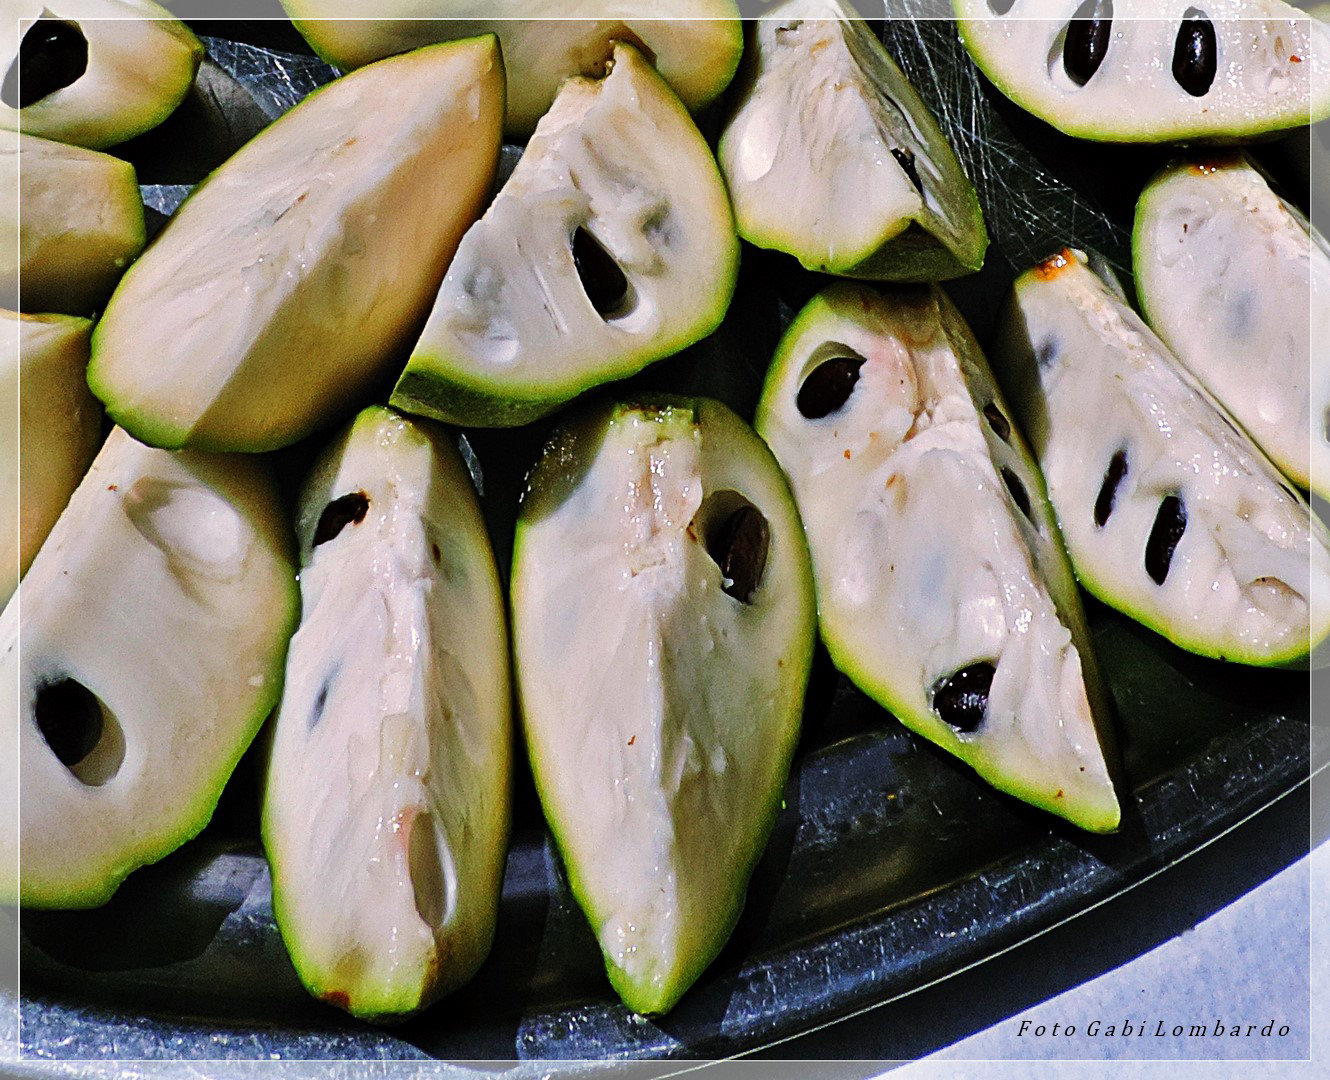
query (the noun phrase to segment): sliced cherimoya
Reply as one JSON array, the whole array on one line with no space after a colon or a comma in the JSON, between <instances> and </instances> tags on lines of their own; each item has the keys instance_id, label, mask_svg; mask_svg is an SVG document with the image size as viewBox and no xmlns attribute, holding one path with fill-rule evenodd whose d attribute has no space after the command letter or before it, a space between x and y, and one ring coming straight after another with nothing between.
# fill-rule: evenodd
<instances>
[{"instance_id":1,"label":"sliced cherimoya","mask_svg":"<svg viewBox=\"0 0 1330 1080\"><path fill-rule=\"evenodd\" d=\"M0 0L0 126L95 149L115 145L158 125L175 110L190 89L203 55L203 47L193 33L167 10L150 0Z\"/></svg>"},{"instance_id":2,"label":"sliced cherimoya","mask_svg":"<svg viewBox=\"0 0 1330 1080\"><path fill-rule=\"evenodd\" d=\"M1278 196L1247 158L1236 155L1174 163L1152 180L1138 202L1133 248L1136 287L1142 310L1154 330L1191 372L1232 414L1281 470L1304 488L1315 482L1318 490L1330 493L1330 368L1323 351L1330 346L1330 253L1304 217Z\"/></svg>"},{"instance_id":3,"label":"sliced cherimoya","mask_svg":"<svg viewBox=\"0 0 1330 1080\"><path fill-rule=\"evenodd\" d=\"M511 597L516 671L529 756L544 810L565 862L570 882L600 944L609 978L626 1004L641 1014L669 1010L722 948L742 908L747 882L775 819L797 736L814 635L815 611L807 549L789 489L768 449L739 418L715 401L675 399L596 408L554 436L533 474L518 517Z\"/></svg>"},{"instance_id":4,"label":"sliced cherimoya","mask_svg":"<svg viewBox=\"0 0 1330 1080\"><path fill-rule=\"evenodd\" d=\"M529 135L551 104L566 77L602 75L616 40L639 46L690 110L697 110L718 96L732 79L743 47L743 33L735 0L652 0L647 4L613 0L484 0L392 0L374 5L374 18L366 18L362 0L281 0L296 26L322 58L345 70L430 43L490 32L498 34L509 78L506 129L517 138Z\"/></svg>"},{"instance_id":5,"label":"sliced cherimoya","mask_svg":"<svg viewBox=\"0 0 1330 1080\"><path fill-rule=\"evenodd\" d=\"M258 460L152 450L115 429L42 548L0 621L0 685L19 685L16 698L6 697L5 732L18 731L21 791L21 901L38 907L83 907L103 904L129 872L170 852L206 825L229 775L278 697L286 645L296 617L297 596L286 525L274 489Z\"/></svg>"},{"instance_id":6,"label":"sliced cherimoya","mask_svg":"<svg viewBox=\"0 0 1330 1080\"><path fill-rule=\"evenodd\" d=\"M94 334L89 382L117 422L153 446L257 451L288 444L331 421L385 372L423 320L457 244L487 199L500 144L504 73L493 36L435 46L381 62L337 80L310 96L256 137L216 171L179 209L158 239L122 280Z\"/></svg>"},{"instance_id":7,"label":"sliced cherimoya","mask_svg":"<svg viewBox=\"0 0 1330 1080\"><path fill-rule=\"evenodd\" d=\"M1106 760L1107 720L1075 584L1041 480L970 330L939 288L916 288L879 294L863 286L837 285L812 299L786 333L771 368L758 410L758 426L791 480L812 552L822 635L837 666L911 728L962 759L993 785L1094 831L1112 831L1119 824L1119 808Z\"/></svg>"},{"instance_id":8,"label":"sliced cherimoya","mask_svg":"<svg viewBox=\"0 0 1330 1080\"><path fill-rule=\"evenodd\" d=\"M756 245L789 252L811 269L853 277L917 281L942 279L978 270L988 241L977 195L927 107L866 24L837 0L789 0L753 23L738 105L723 134L718 155L731 193L739 234Z\"/></svg>"},{"instance_id":9,"label":"sliced cherimoya","mask_svg":"<svg viewBox=\"0 0 1330 1080\"><path fill-rule=\"evenodd\" d=\"M511 736L508 641L497 571L475 493L458 451L441 429L375 407L364 411L327 452L306 487L299 513L303 616L289 653L283 701L277 718L264 802L263 835L273 875L274 911L295 967L312 994L360 1016L384 1018L411 1013L470 978L488 953L494 929L508 837Z\"/></svg>"},{"instance_id":10,"label":"sliced cherimoya","mask_svg":"<svg viewBox=\"0 0 1330 1080\"><path fill-rule=\"evenodd\" d=\"M28 312L87 314L102 305L146 241L144 210L134 166L110 155L26 135L0 133L0 192L17 199L0 216L0 295L5 302ZM21 277L22 297L17 296Z\"/></svg>"},{"instance_id":11,"label":"sliced cherimoya","mask_svg":"<svg viewBox=\"0 0 1330 1080\"><path fill-rule=\"evenodd\" d=\"M0 540L0 600L6 602L82 479L97 450L101 433L101 409L87 388L85 375L92 324L86 319L64 316L28 316L0 310L0 432L0 506L11 513L17 508L18 528L8 527Z\"/></svg>"},{"instance_id":12,"label":"sliced cherimoya","mask_svg":"<svg viewBox=\"0 0 1330 1080\"><path fill-rule=\"evenodd\" d=\"M1230 140L1303 125L1330 113L1330 81L1313 79L1314 68L1330 55L1330 29L1280 0L953 0L962 38L977 64L999 89L1018 104L1069 135L1100 141L1135 142Z\"/></svg>"},{"instance_id":13,"label":"sliced cherimoya","mask_svg":"<svg viewBox=\"0 0 1330 1080\"><path fill-rule=\"evenodd\" d=\"M595 385L626 376L708 335L722 320L734 289L739 253L728 196L708 146L673 92L633 46L618 44L607 77L568 79L496 200L462 240L427 325L393 394L394 406L457 423L481 426L510 426L528 422Z\"/></svg>"},{"instance_id":14,"label":"sliced cherimoya","mask_svg":"<svg viewBox=\"0 0 1330 1080\"><path fill-rule=\"evenodd\" d=\"M1125 303L1115 284L1095 274L1081 253L1067 250L1020 276L1002 313L994 355L1042 466L1076 572L1088 590L1193 652L1254 665L1299 663L1330 630L1322 599L1330 588L1330 535L1264 455Z\"/></svg>"}]
</instances>

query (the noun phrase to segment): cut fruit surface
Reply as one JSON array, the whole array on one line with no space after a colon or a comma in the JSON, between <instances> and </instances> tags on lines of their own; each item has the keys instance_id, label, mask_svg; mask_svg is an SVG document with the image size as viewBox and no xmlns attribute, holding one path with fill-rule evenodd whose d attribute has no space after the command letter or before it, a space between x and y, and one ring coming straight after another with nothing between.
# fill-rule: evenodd
<instances>
[{"instance_id":1,"label":"cut fruit surface","mask_svg":"<svg viewBox=\"0 0 1330 1080\"><path fill-rule=\"evenodd\" d=\"M977 64L999 89L1018 104L1071 136L1112 142L1227 141L1303 125L1330 114L1330 82L1312 79L1315 66L1330 57L1330 29L1280 0L1042 0L952 0L962 38Z\"/></svg>"},{"instance_id":2,"label":"cut fruit surface","mask_svg":"<svg viewBox=\"0 0 1330 1080\"><path fill-rule=\"evenodd\" d=\"M386 369L418 329L458 242L487 199L499 149L504 77L495 39L488 37L430 47L368 67L319 89L251 141L198 188L119 286L95 332L89 382L116 421L153 446L260 451L285 445L338 418Z\"/></svg>"},{"instance_id":3,"label":"cut fruit surface","mask_svg":"<svg viewBox=\"0 0 1330 1080\"><path fill-rule=\"evenodd\" d=\"M1105 756L1108 718L1074 581L1040 476L969 328L937 287L877 293L865 287L836 285L814 298L791 325L770 368L756 423L790 479L812 551L822 636L836 665L912 729L961 758L994 786L1094 831L1112 831L1119 824L1119 808Z\"/></svg>"},{"instance_id":4,"label":"cut fruit surface","mask_svg":"<svg viewBox=\"0 0 1330 1080\"><path fill-rule=\"evenodd\" d=\"M557 0L534 5L528 0L394 0L374 6L375 18L367 19L360 0L281 0L296 26L322 58L345 70L430 43L492 32L498 35L510 81L505 129L518 138L528 136L548 109L565 77L602 75L617 40L640 47L689 110L698 110L719 95L732 79L743 48L743 33L735 0L654 0L646 5L615 0Z\"/></svg>"},{"instance_id":5,"label":"cut fruit surface","mask_svg":"<svg viewBox=\"0 0 1330 1080\"><path fill-rule=\"evenodd\" d=\"M1114 287L1090 269L1084 254L1067 249L1019 278L1001 316L993 356L1041 463L1077 575L1089 591L1192 652L1262 666L1300 663L1330 630L1320 599L1330 587L1330 534L1259 449L1126 304Z\"/></svg>"},{"instance_id":6,"label":"cut fruit surface","mask_svg":"<svg viewBox=\"0 0 1330 1080\"><path fill-rule=\"evenodd\" d=\"M16 192L19 210L17 221L7 212L0 227L0 292L12 306L31 312L56 312L85 315L102 305L146 241L144 210L134 166L113 156L26 135L0 135L0 192Z\"/></svg>"},{"instance_id":7,"label":"cut fruit surface","mask_svg":"<svg viewBox=\"0 0 1330 1080\"><path fill-rule=\"evenodd\" d=\"M751 26L738 104L721 137L719 159L732 197L739 233L751 243L791 253L807 268L846 276L911 281L939 280L980 269L988 241L977 195L927 107L865 22L836 0L792 0L769 11Z\"/></svg>"},{"instance_id":8,"label":"cut fruit surface","mask_svg":"<svg viewBox=\"0 0 1330 1080\"><path fill-rule=\"evenodd\" d=\"M595 385L626 376L706 336L721 322L732 295L738 268L738 245L728 198L711 151L677 98L634 47L620 44L606 78L568 80L493 204L462 240L425 329L393 394L393 406L460 424L498 427L527 423Z\"/></svg>"},{"instance_id":9,"label":"cut fruit surface","mask_svg":"<svg viewBox=\"0 0 1330 1080\"><path fill-rule=\"evenodd\" d=\"M101 434L101 409L87 388L85 376L91 323L86 319L63 316L26 316L0 310L0 407L6 411L0 428L5 434L0 446L0 506L18 510L18 529L6 529L0 547L0 603L6 602L57 520L96 454Z\"/></svg>"},{"instance_id":10,"label":"cut fruit surface","mask_svg":"<svg viewBox=\"0 0 1330 1080\"><path fill-rule=\"evenodd\" d=\"M667 1012L721 950L742 908L747 882L774 823L797 737L814 636L815 613L807 549L788 488L768 450L743 422L717 402L701 399L597 407L555 435L533 473L519 518L513 564L512 599L516 671L529 755L541 800L574 891L602 948L608 976L626 1004L639 1013Z\"/></svg>"},{"instance_id":11,"label":"cut fruit surface","mask_svg":"<svg viewBox=\"0 0 1330 1080\"><path fill-rule=\"evenodd\" d=\"M1330 493L1330 365L1312 347L1330 347L1330 257L1324 241L1300 213L1279 197L1247 158L1237 155L1174 163L1152 180L1138 202L1133 243L1133 260L1140 308L1154 330L1196 378L1225 406L1281 470L1305 489L1315 481L1319 492Z\"/></svg>"},{"instance_id":12,"label":"cut fruit surface","mask_svg":"<svg viewBox=\"0 0 1330 1080\"><path fill-rule=\"evenodd\" d=\"M188 28L163 7L146 0L2 0L0 12L0 127L91 148L111 147L158 125L176 109L191 87L204 53L202 44Z\"/></svg>"},{"instance_id":13,"label":"cut fruit surface","mask_svg":"<svg viewBox=\"0 0 1330 1080\"><path fill-rule=\"evenodd\" d=\"M173 454L141 446L120 429L112 432L0 619L0 685L19 687L16 699L7 699L4 739L17 739L21 781L21 902L38 907L92 907L105 902L128 873L169 853L205 826L227 779L280 693L283 657L298 611L288 534L274 489L258 461L193 453Z\"/></svg>"},{"instance_id":14,"label":"cut fruit surface","mask_svg":"<svg viewBox=\"0 0 1330 1080\"><path fill-rule=\"evenodd\" d=\"M376 407L365 410L325 454L306 487L299 514L303 616L289 653L283 701L278 714L264 802L263 836L273 874L274 911L297 971L312 994L362 1017L385 1018L407 1015L468 980L487 955L494 929L508 837L511 737L508 640L497 570L472 484L461 457L442 429Z\"/></svg>"}]
</instances>

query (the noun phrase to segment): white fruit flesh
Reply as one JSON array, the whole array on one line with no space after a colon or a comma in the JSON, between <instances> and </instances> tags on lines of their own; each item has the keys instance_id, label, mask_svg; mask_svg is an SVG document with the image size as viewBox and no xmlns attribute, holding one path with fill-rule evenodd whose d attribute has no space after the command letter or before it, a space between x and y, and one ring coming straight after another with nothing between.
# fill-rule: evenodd
<instances>
[{"instance_id":1,"label":"white fruit flesh","mask_svg":"<svg viewBox=\"0 0 1330 1080\"><path fill-rule=\"evenodd\" d=\"M0 685L20 687L3 729L18 735L21 777L21 897L25 904L46 907L92 907L105 901L129 872L170 852L206 825L225 782L279 694L283 656L296 612L293 571L275 491L257 461L200 454L176 455L143 447L118 428L112 433L0 619ZM100 738L83 759L65 766L52 750L38 724L47 691L71 679L95 696L102 719Z\"/></svg>"},{"instance_id":2,"label":"white fruit flesh","mask_svg":"<svg viewBox=\"0 0 1330 1080\"><path fill-rule=\"evenodd\" d=\"M870 30L835 0L793 0L769 11L753 28L743 77L745 93L722 137L718 156L730 189L740 234L754 243L794 254L806 267L850 276L908 278L910 262L880 269L866 262L912 226L921 228L952 256L949 272L922 264L920 277L952 276L981 266L986 240L976 196L928 109ZM906 171L902 157L916 170L923 192Z\"/></svg>"},{"instance_id":3,"label":"white fruit flesh","mask_svg":"<svg viewBox=\"0 0 1330 1080\"><path fill-rule=\"evenodd\" d=\"M363 413L318 466L303 496L301 514L303 620L291 644L283 702L276 723L264 807L264 839L273 872L275 912L294 963L311 993L361 1016L408 1014L469 979L489 952L506 852L511 745L507 634L498 578L483 520L465 466L443 432L375 407ZM313 547L325 508L346 495L366 497L364 516Z\"/></svg>"},{"instance_id":4,"label":"white fruit flesh","mask_svg":"<svg viewBox=\"0 0 1330 1080\"><path fill-rule=\"evenodd\" d=\"M728 198L709 148L678 100L634 47L618 45L610 74L602 80L573 79L566 82L504 187L461 244L393 400L395 405L456 422L501 426L524 422L593 385L630 374L709 333L722 318L734 286L739 253ZM602 316L592 304L574 261L571 242L581 227L612 257L627 280L627 298L617 310Z\"/></svg>"},{"instance_id":5,"label":"white fruit flesh","mask_svg":"<svg viewBox=\"0 0 1330 1080\"><path fill-rule=\"evenodd\" d=\"M179 210L160 237L124 278L95 333L89 381L117 421L153 445L255 450L284 445L331 421L379 376L420 324L459 240L486 200L499 148L504 76L493 37L436 46L382 62L330 83L273 124L215 172Z\"/></svg>"},{"instance_id":6,"label":"white fruit flesh","mask_svg":"<svg viewBox=\"0 0 1330 1080\"><path fill-rule=\"evenodd\" d=\"M1079 577L1092 592L1193 652L1256 664L1297 663L1330 629L1318 600L1330 587L1330 535L1264 456L1148 328L1086 265L1081 253L1066 251L1019 278L1002 320L993 359L1010 374L1013 403L1021 410ZM1185 509L1186 524L1160 584L1146 567L1163 501L1176 497ZM1099 511L1113 458L1122 451L1125 467L1107 515ZM1313 622L1308 603L1318 598Z\"/></svg>"},{"instance_id":7,"label":"white fruit flesh","mask_svg":"<svg viewBox=\"0 0 1330 1080\"><path fill-rule=\"evenodd\" d=\"M1084 680L1088 645L1069 567L1037 471L1013 428L1003 438L979 413L986 405L1010 415L968 330L940 291L895 292L882 296L861 288L837 285L806 307L781 346L759 408L758 425L792 483L812 552L823 636L838 667L914 729L969 763L991 784L1089 828L1107 832L1118 825L1119 811ZM974 732L957 731L933 711L933 689L977 662L995 666L984 719ZM832 356L863 358L856 383L841 408L810 420L796 404L805 381ZM1016 502L998 469L1011 473L1031 506L1028 517Z\"/></svg>"},{"instance_id":8,"label":"white fruit flesh","mask_svg":"<svg viewBox=\"0 0 1330 1080\"><path fill-rule=\"evenodd\" d=\"M109 155L30 136L0 134L0 192L16 192L18 212L17 223L7 209L0 221L0 293L25 311L87 314L102 305L145 242L144 212L134 166ZM23 296L17 297L21 278Z\"/></svg>"},{"instance_id":9,"label":"white fruit flesh","mask_svg":"<svg viewBox=\"0 0 1330 1080\"><path fill-rule=\"evenodd\" d=\"M164 8L147 0L3 0L0 4L0 76L9 71L17 59L23 36L38 17L76 23L87 40L87 67L84 75L20 110L0 103L0 127L92 148L110 147L156 126L174 111L191 87L203 54L203 46L189 29Z\"/></svg>"},{"instance_id":10,"label":"white fruit flesh","mask_svg":"<svg viewBox=\"0 0 1330 1080\"><path fill-rule=\"evenodd\" d=\"M516 667L529 754L547 818L558 841L573 886L600 944L610 978L627 1004L638 1012L666 1012L720 950L740 910L749 875L773 823L798 730L815 620L807 552L788 490L770 453L741 421L715 402L601 409L552 443L535 474L519 520L512 590ZM744 499L766 518L770 535L765 569L748 604L723 591L725 580L705 545Z\"/></svg>"},{"instance_id":11,"label":"white fruit flesh","mask_svg":"<svg viewBox=\"0 0 1330 1080\"><path fill-rule=\"evenodd\" d=\"M1302 125L1330 113L1330 82L1313 78L1314 68L1330 59L1330 30L1281 0L1211 0L1199 5L1187 0L1114 0L1112 26L1103 62L1082 86L1065 71L1063 46L1069 21L1081 6L1081 0L1016 0L1005 14L996 15L989 0L952 0L963 39L980 67L1012 100L1070 135L1106 141L1156 142L1189 139L1228 139ZM1208 91L1195 97L1172 74L1181 23L1199 14L1212 21L1216 42L1216 72Z\"/></svg>"},{"instance_id":12,"label":"white fruit flesh","mask_svg":"<svg viewBox=\"0 0 1330 1080\"><path fill-rule=\"evenodd\" d=\"M1235 156L1175 164L1150 183L1138 204L1133 258L1142 309L1154 330L1203 385L1219 399L1282 471L1306 489L1315 478L1322 493L1330 490L1330 368L1313 349L1330 347L1330 311L1322 301L1330 297L1330 257L1320 236L1270 188L1260 173L1244 158Z\"/></svg>"},{"instance_id":13,"label":"white fruit flesh","mask_svg":"<svg viewBox=\"0 0 1330 1080\"><path fill-rule=\"evenodd\" d=\"M91 323L85 319L61 316L26 316L0 310L0 405L7 413L0 425L6 436L0 444L0 506L18 509L18 530L6 530L0 542L0 603L6 602L57 520L96 454L101 432L101 409L87 389L85 374Z\"/></svg>"},{"instance_id":14,"label":"white fruit flesh","mask_svg":"<svg viewBox=\"0 0 1330 1080\"><path fill-rule=\"evenodd\" d=\"M529 136L554 99L562 81L569 76L600 76L617 40L640 46L689 110L696 110L714 99L732 79L743 46L742 31L734 0L655 0L647 5L616 0L558 0L537 5L527 0L394 0L376 5L370 20L360 0L282 0L285 8L317 53L344 70L433 42L492 32L498 35L510 81L506 126L510 135Z\"/></svg>"}]
</instances>

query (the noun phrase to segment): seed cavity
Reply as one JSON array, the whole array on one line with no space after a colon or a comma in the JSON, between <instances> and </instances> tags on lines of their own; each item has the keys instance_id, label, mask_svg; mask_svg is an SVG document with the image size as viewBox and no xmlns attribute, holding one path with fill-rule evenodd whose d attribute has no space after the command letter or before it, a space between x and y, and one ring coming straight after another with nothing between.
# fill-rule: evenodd
<instances>
[{"instance_id":1,"label":"seed cavity","mask_svg":"<svg viewBox=\"0 0 1330 1080\"><path fill-rule=\"evenodd\" d=\"M1194 7L1187 10L1180 25L1176 40L1172 64L1172 72L1176 82L1191 96L1202 97L1210 90L1217 73L1217 40L1213 22L1200 10Z\"/></svg>"},{"instance_id":2,"label":"seed cavity","mask_svg":"<svg viewBox=\"0 0 1330 1080\"><path fill-rule=\"evenodd\" d=\"M407 846L409 872L417 914L430 927L440 927L451 914L455 895L455 869L442 846L431 815L427 812L418 812L410 822Z\"/></svg>"},{"instance_id":3,"label":"seed cavity","mask_svg":"<svg viewBox=\"0 0 1330 1080\"><path fill-rule=\"evenodd\" d=\"M920 195L924 194L923 186L917 168L914 152L908 148L892 147L891 153Z\"/></svg>"},{"instance_id":4,"label":"seed cavity","mask_svg":"<svg viewBox=\"0 0 1330 1080\"><path fill-rule=\"evenodd\" d=\"M1102 528L1108 521L1114 510L1117 491L1122 481L1128 473L1127 451L1123 448L1115 452L1105 472L1103 481L1095 503L1094 516L1096 526Z\"/></svg>"},{"instance_id":5,"label":"seed cavity","mask_svg":"<svg viewBox=\"0 0 1330 1080\"><path fill-rule=\"evenodd\" d=\"M327 505L320 516L313 538L312 547L317 547L337 537L346 526L358 524L364 520L369 506L369 497L363 490L336 498Z\"/></svg>"},{"instance_id":6,"label":"seed cavity","mask_svg":"<svg viewBox=\"0 0 1330 1080\"><path fill-rule=\"evenodd\" d=\"M765 516L750 502L736 491L726 490L713 493L705 500L689 530L690 535L701 537L708 554L720 569L722 580L722 591L744 604L750 604L764 578L770 543L770 526Z\"/></svg>"},{"instance_id":7,"label":"seed cavity","mask_svg":"<svg viewBox=\"0 0 1330 1080\"><path fill-rule=\"evenodd\" d=\"M1068 77L1079 86L1086 85L1102 64L1111 40L1113 9L1112 0L1083 0L1066 28L1063 50L1063 66Z\"/></svg>"},{"instance_id":8,"label":"seed cavity","mask_svg":"<svg viewBox=\"0 0 1330 1080\"><path fill-rule=\"evenodd\" d=\"M995 673L995 666L989 662L979 662L960 670L935 684L932 693L932 707L939 717L950 726L963 733L973 733L981 727L986 715L991 686Z\"/></svg>"},{"instance_id":9,"label":"seed cavity","mask_svg":"<svg viewBox=\"0 0 1330 1080\"><path fill-rule=\"evenodd\" d=\"M1004 466L999 470L1003 480L1013 500L1024 516L1033 523L1032 506L1026 487L1014 471L1010 467Z\"/></svg>"},{"instance_id":10,"label":"seed cavity","mask_svg":"<svg viewBox=\"0 0 1330 1080\"><path fill-rule=\"evenodd\" d=\"M8 70L0 87L0 100L10 108L23 109L74 83L86 73L88 61L88 47L86 38L77 23L43 16L35 22L24 35L17 56Z\"/></svg>"},{"instance_id":11,"label":"seed cavity","mask_svg":"<svg viewBox=\"0 0 1330 1080\"><path fill-rule=\"evenodd\" d=\"M1186 507L1178 495L1169 495L1162 500L1146 546L1145 557L1145 567L1152 580L1158 585L1163 585L1168 576L1175 551L1185 532L1187 521Z\"/></svg>"},{"instance_id":12,"label":"seed cavity","mask_svg":"<svg viewBox=\"0 0 1330 1080\"><path fill-rule=\"evenodd\" d=\"M801 384L796 401L799 412L807 419L820 419L838 411L844 406L857 384L865 358L853 349L835 342L827 342L815 350L811 359L817 364Z\"/></svg>"},{"instance_id":13,"label":"seed cavity","mask_svg":"<svg viewBox=\"0 0 1330 1080\"><path fill-rule=\"evenodd\" d=\"M983 414L994 433L1004 442L1010 443L1011 424L994 402L990 402L983 408Z\"/></svg>"},{"instance_id":14,"label":"seed cavity","mask_svg":"<svg viewBox=\"0 0 1330 1080\"><path fill-rule=\"evenodd\" d=\"M94 693L78 681L71 678L64 678L42 684L37 691L34 704L34 719L45 742L59 761L83 784L94 787L102 785L117 774L124 757L124 739L119 724Z\"/></svg>"},{"instance_id":15,"label":"seed cavity","mask_svg":"<svg viewBox=\"0 0 1330 1080\"><path fill-rule=\"evenodd\" d=\"M593 308L603 318L609 318L622 309L628 297L629 286L625 275L616 261L587 229L579 226L572 235L571 246L575 267L584 290Z\"/></svg>"}]
</instances>

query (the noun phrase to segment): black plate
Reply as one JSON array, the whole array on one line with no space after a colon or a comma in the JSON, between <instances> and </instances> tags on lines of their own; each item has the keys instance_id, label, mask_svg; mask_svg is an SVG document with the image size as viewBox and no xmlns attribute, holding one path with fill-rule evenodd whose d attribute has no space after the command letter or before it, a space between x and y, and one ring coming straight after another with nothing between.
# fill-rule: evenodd
<instances>
[{"instance_id":1,"label":"black plate","mask_svg":"<svg viewBox=\"0 0 1330 1080\"><path fill-rule=\"evenodd\" d=\"M903 729L818 657L807 701L804 738L775 834L754 878L747 909L726 951L669 1018L651 1022L629 1014L609 992L593 936L575 905L549 843L528 778L518 779L515 829L494 953L473 983L446 1002L390 1032L360 1024L306 998L290 966L270 916L267 870L255 844L260 744L241 765L209 830L177 854L132 876L108 906L95 912L23 914L23 1052L56 1057L413 1057L479 1060L724 1055L763 1045L932 982L1062 921L1184 856L1296 787L1309 773L1309 694L1306 674L1252 670L1196 659L1109 610L1090 604L1094 638L1118 708L1126 785L1123 828L1116 837L1092 837L990 790L957 762ZM939 117L980 191L994 245L983 273L948 287L982 340L1016 270L1069 243L1097 249L1124 271L1129 268L1128 231L1134 197L1165 151L1084 145L1064 138L1007 103L976 73L947 22L892 22L883 37ZM183 186L196 180L240 140L328 73L320 65L213 38L209 98L129 150L155 204L170 209ZM717 395L749 416L767 362L790 315L823 283L785 258L747 248L736 303L718 334L632 383ZM549 425L517 432L470 432L499 559L506 562L516 491ZM273 26L210 25L234 39L271 42ZM1296 141L1267 147L1264 159L1275 169L1296 158ZM287 474L297 478L310 446L281 455Z\"/></svg>"}]
</instances>

